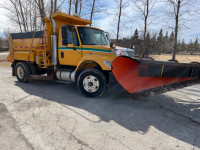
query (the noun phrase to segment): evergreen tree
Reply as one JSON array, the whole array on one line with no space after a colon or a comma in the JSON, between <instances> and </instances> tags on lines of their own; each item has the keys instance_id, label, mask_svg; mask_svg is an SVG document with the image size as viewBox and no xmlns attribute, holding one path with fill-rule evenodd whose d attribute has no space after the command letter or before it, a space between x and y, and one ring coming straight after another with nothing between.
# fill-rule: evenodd
<instances>
[{"instance_id":1,"label":"evergreen tree","mask_svg":"<svg viewBox=\"0 0 200 150\"><path fill-rule=\"evenodd\" d=\"M149 33L148 32L145 39L146 41L146 49L144 55L143 53L143 57L145 57L149 55L151 46L151 38Z\"/></svg>"},{"instance_id":2,"label":"evergreen tree","mask_svg":"<svg viewBox=\"0 0 200 150\"><path fill-rule=\"evenodd\" d=\"M157 51L157 42L156 35L155 33L151 39L151 43L150 52L152 54L156 54L157 53L156 49Z\"/></svg>"},{"instance_id":3,"label":"evergreen tree","mask_svg":"<svg viewBox=\"0 0 200 150\"><path fill-rule=\"evenodd\" d=\"M193 40L191 40L187 47L188 53L189 51L192 56L194 52L194 43L191 41Z\"/></svg>"},{"instance_id":4,"label":"evergreen tree","mask_svg":"<svg viewBox=\"0 0 200 150\"><path fill-rule=\"evenodd\" d=\"M169 40L168 31L167 31L163 39L163 53L167 53L167 52L169 48Z\"/></svg>"},{"instance_id":5,"label":"evergreen tree","mask_svg":"<svg viewBox=\"0 0 200 150\"><path fill-rule=\"evenodd\" d=\"M181 45L181 49L180 47L181 51L182 52L186 52L186 45L184 40L183 38Z\"/></svg>"},{"instance_id":6,"label":"evergreen tree","mask_svg":"<svg viewBox=\"0 0 200 150\"><path fill-rule=\"evenodd\" d=\"M167 30L164 38L164 39L168 39L169 38L168 35L168 31Z\"/></svg>"},{"instance_id":7,"label":"evergreen tree","mask_svg":"<svg viewBox=\"0 0 200 150\"><path fill-rule=\"evenodd\" d=\"M194 50L195 52L199 52L199 45L197 37L194 43Z\"/></svg>"},{"instance_id":8,"label":"evergreen tree","mask_svg":"<svg viewBox=\"0 0 200 150\"><path fill-rule=\"evenodd\" d=\"M177 53L180 53L181 51L181 44L180 39L177 43Z\"/></svg>"},{"instance_id":9,"label":"evergreen tree","mask_svg":"<svg viewBox=\"0 0 200 150\"><path fill-rule=\"evenodd\" d=\"M169 38L169 50L168 48L167 53L171 54L173 49L174 41L175 36L173 31L172 31Z\"/></svg>"},{"instance_id":10,"label":"evergreen tree","mask_svg":"<svg viewBox=\"0 0 200 150\"><path fill-rule=\"evenodd\" d=\"M136 29L134 33L134 39L138 40L139 38L139 36L137 28Z\"/></svg>"},{"instance_id":11,"label":"evergreen tree","mask_svg":"<svg viewBox=\"0 0 200 150\"><path fill-rule=\"evenodd\" d=\"M170 42L174 42L173 41L175 37L173 36L175 36L173 30L170 35L169 40Z\"/></svg>"},{"instance_id":12,"label":"evergreen tree","mask_svg":"<svg viewBox=\"0 0 200 150\"><path fill-rule=\"evenodd\" d=\"M157 42L158 48L157 50L159 55L160 54L163 52L163 30L161 29L159 33L159 35L157 39Z\"/></svg>"},{"instance_id":13,"label":"evergreen tree","mask_svg":"<svg viewBox=\"0 0 200 150\"><path fill-rule=\"evenodd\" d=\"M131 38L131 46L134 45L135 46L135 50L137 54L139 50L140 52L140 45L139 34L137 29L136 27L134 34Z\"/></svg>"},{"instance_id":14,"label":"evergreen tree","mask_svg":"<svg viewBox=\"0 0 200 150\"><path fill-rule=\"evenodd\" d=\"M138 45L139 43L138 44L139 40L139 34L137 29L136 27L134 34L132 38L132 41L134 45Z\"/></svg>"}]
</instances>

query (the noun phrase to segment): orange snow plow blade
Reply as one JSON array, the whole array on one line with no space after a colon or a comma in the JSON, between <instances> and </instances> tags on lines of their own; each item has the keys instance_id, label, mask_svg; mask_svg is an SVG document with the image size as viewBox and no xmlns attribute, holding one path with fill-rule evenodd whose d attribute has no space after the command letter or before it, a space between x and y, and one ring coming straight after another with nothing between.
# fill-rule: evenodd
<instances>
[{"instance_id":1,"label":"orange snow plow blade","mask_svg":"<svg viewBox=\"0 0 200 150\"><path fill-rule=\"evenodd\" d=\"M168 62L160 61L153 61L140 59L136 59L124 56L120 56L115 59L112 63L112 71L116 79L121 85L122 87L132 94L133 93L139 92L164 86L176 83L180 83L186 81L191 81L195 79L199 79L200 75L200 64L192 64Z\"/></svg>"}]
</instances>

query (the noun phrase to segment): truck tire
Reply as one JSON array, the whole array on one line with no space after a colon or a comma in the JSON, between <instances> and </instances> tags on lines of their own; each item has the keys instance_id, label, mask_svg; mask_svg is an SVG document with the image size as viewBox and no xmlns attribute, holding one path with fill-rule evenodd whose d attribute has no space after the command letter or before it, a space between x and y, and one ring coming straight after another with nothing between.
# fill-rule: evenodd
<instances>
[{"instance_id":1,"label":"truck tire","mask_svg":"<svg viewBox=\"0 0 200 150\"><path fill-rule=\"evenodd\" d=\"M107 81L105 75L100 71L96 69L92 68L90 69L89 69L82 71L78 77L77 82L77 86L80 92L84 95L88 97L99 97L103 95L107 90L108 89L107 85Z\"/></svg>"},{"instance_id":2,"label":"truck tire","mask_svg":"<svg viewBox=\"0 0 200 150\"><path fill-rule=\"evenodd\" d=\"M28 64L24 62L20 62L16 64L15 68L16 76L18 80L18 81L23 82L23 83L28 82L28 77L30 74L30 70Z\"/></svg>"}]
</instances>

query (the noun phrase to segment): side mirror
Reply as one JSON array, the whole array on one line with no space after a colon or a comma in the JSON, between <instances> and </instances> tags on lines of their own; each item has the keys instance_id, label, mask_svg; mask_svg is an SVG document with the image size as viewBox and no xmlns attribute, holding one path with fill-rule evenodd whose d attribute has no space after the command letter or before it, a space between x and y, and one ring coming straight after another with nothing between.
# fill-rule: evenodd
<instances>
[{"instance_id":1,"label":"side mirror","mask_svg":"<svg viewBox=\"0 0 200 150\"><path fill-rule=\"evenodd\" d=\"M68 44L68 38L67 34L68 26L66 24L63 28L62 26L62 45L63 45L67 46Z\"/></svg>"},{"instance_id":2,"label":"side mirror","mask_svg":"<svg viewBox=\"0 0 200 150\"><path fill-rule=\"evenodd\" d=\"M113 49L113 45L114 45L112 41L110 44L111 49L112 47Z\"/></svg>"},{"instance_id":3,"label":"side mirror","mask_svg":"<svg viewBox=\"0 0 200 150\"><path fill-rule=\"evenodd\" d=\"M117 46L112 42L111 41L110 46L111 48L115 48Z\"/></svg>"},{"instance_id":4,"label":"side mirror","mask_svg":"<svg viewBox=\"0 0 200 150\"><path fill-rule=\"evenodd\" d=\"M132 49L135 49L135 46L133 45L132 44L130 48Z\"/></svg>"},{"instance_id":5,"label":"side mirror","mask_svg":"<svg viewBox=\"0 0 200 150\"><path fill-rule=\"evenodd\" d=\"M105 32L105 34L109 42L110 44L111 42L110 34L107 32Z\"/></svg>"}]
</instances>

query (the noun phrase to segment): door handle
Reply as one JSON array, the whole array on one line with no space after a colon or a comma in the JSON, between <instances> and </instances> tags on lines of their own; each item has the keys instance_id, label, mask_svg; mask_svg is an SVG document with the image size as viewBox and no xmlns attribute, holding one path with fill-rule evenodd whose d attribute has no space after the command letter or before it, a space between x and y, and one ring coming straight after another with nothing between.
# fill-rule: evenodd
<instances>
[{"instance_id":1,"label":"door handle","mask_svg":"<svg viewBox=\"0 0 200 150\"><path fill-rule=\"evenodd\" d=\"M64 52L61 52L61 58L64 58Z\"/></svg>"}]
</instances>

